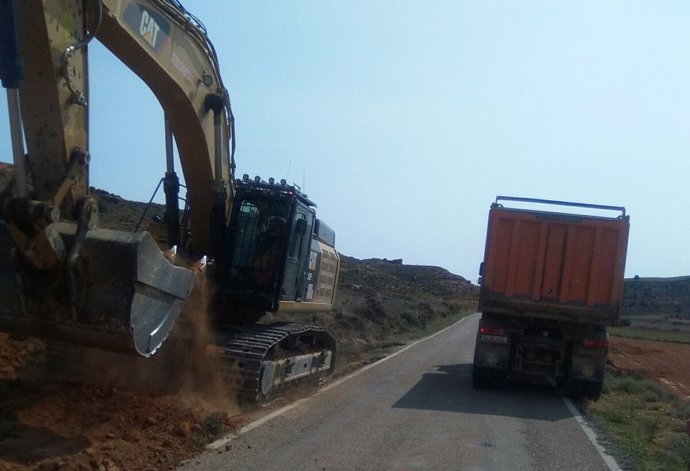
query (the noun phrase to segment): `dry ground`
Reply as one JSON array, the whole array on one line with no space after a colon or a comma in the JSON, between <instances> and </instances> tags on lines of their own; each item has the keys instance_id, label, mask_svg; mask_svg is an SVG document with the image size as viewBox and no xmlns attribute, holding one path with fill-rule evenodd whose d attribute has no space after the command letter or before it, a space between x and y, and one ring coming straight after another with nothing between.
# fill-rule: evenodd
<instances>
[{"instance_id":1,"label":"dry ground","mask_svg":"<svg viewBox=\"0 0 690 471\"><path fill-rule=\"evenodd\" d=\"M227 431L241 424L244 417L232 414L239 409L219 403L219 398L205 398L201 392L190 391L173 394L152 394L62 382L49 385L17 380L25 359L41 353L42 342L30 340L14 340L0 333L0 470L151 470L174 469L179 462L195 455L219 430ZM610 363L619 370L636 371L667 386L686 398L690 398L690 345L613 337L611 342Z\"/></svg>"},{"instance_id":2,"label":"dry ground","mask_svg":"<svg viewBox=\"0 0 690 471\"><path fill-rule=\"evenodd\" d=\"M0 470L150 470L173 469L176 463L189 456L220 431L229 429L237 425L242 418L232 416L227 412L233 409L192 390L170 394L123 391L113 387L101 387L62 381L45 383L20 378L26 359L41 357L42 343L34 340L16 340L0 333Z\"/></svg>"},{"instance_id":3,"label":"dry ground","mask_svg":"<svg viewBox=\"0 0 690 471\"><path fill-rule=\"evenodd\" d=\"M177 372L175 391L156 392L140 385L135 389L61 381L47 382L41 376L51 372L41 368L44 344L39 340L13 338L0 333L0 471L53 470L91 470L96 471L176 469L180 462L194 456L213 438L238 426L250 415L264 412L255 406L237 406L230 392L209 386L215 379L203 375L201 380L183 381L186 373L200 369L200 362L185 365L177 360L165 361L166 345L153 358L133 363L131 358L90 364L87 369L99 376L120 372L139 377L159 376L168 380ZM343 257L337 308L332 313L295 315L287 319L282 316L272 316L265 320L290 320L305 323L313 322L326 326L339 341L338 371L345 372L371 360L390 347L422 334L462 312L474 312L476 305L477 288L465 279L438 267L408 266L401 261L371 260L364 261ZM280 398L272 406L283 404L291 398ZM177 371L160 371L173 365ZM153 367L139 368L142 362Z\"/></svg>"},{"instance_id":4,"label":"dry ground","mask_svg":"<svg viewBox=\"0 0 690 471\"><path fill-rule=\"evenodd\" d=\"M615 368L625 371L636 371L649 378L660 382L670 389L686 399L690 399L690 345L686 344L633 339L612 336L609 357L609 361Z\"/></svg>"}]
</instances>

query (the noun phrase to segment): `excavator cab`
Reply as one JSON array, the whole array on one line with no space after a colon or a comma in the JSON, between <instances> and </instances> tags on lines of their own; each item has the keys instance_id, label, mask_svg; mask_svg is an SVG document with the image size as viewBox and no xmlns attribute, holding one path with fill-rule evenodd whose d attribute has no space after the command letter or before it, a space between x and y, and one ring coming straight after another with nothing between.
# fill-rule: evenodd
<instances>
[{"instance_id":1,"label":"excavator cab","mask_svg":"<svg viewBox=\"0 0 690 471\"><path fill-rule=\"evenodd\" d=\"M277 184L272 178L267 183L258 178L251 180L246 174L243 179L235 182L234 208L227 234L225 256L220 266L220 281L223 306L232 306L234 316L240 313L256 318L268 311L277 311L282 299L299 299L304 288L304 270L315 217L312 203L294 186L288 185L283 181Z\"/></svg>"},{"instance_id":2,"label":"excavator cab","mask_svg":"<svg viewBox=\"0 0 690 471\"><path fill-rule=\"evenodd\" d=\"M315 205L296 185L289 185L283 180L276 182L273 178L266 182L257 177L253 181L245 174L242 180L236 180L233 211L226 234L224 256L219 262L216 271L219 285L216 310L221 322L255 322L267 312L305 311L320 312L332 310L338 278L340 258L335 248L335 232L321 220L316 218Z\"/></svg>"}]
</instances>

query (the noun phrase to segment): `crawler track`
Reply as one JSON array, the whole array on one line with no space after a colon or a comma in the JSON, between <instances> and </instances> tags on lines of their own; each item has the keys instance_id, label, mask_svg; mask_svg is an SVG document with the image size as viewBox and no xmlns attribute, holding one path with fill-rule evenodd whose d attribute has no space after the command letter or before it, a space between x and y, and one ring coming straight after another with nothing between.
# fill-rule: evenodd
<instances>
[{"instance_id":1,"label":"crawler track","mask_svg":"<svg viewBox=\"0 0 690 471\"><path fill-rule=\"evenodd\" d=\"M266 325L256 324L245 326L216 326L214 355L220 355L220 361L214 360L213 365L220 370L225 386L229 392L236 393L241 400L252 402L265 402L305 384L318 384L319 380L332 373L335 366L336 342L326 329L317 326L288 323ZM204 361L203 357L189 360L189 345L183 342L177 344L179 348L169 345L152 359L134 358L126 355L86 349L61 342L48 342L43 360L36 363L37 370L29 372L29 376L59 381L73 381L95 384L111 385L123 389L142 387L160 390L174 389L182 379L176 366L185 361L192 361L186 368L194 368L193 361ZM101 369L109 371L107 375L93 374ZM119 365L130 365L125 368Z\"/></svg>"},{"instance_id":2,"label":"crawler track","mask_svg":"<svg viewBox=\"0 0 690 471\"><path fill-rule=\"evenodd\" d=\"M306 383L316 384L320 378L332 372L335 365L336 342L326 329L316 326L286 323L267 325L254 324L244 327L229 327L227 336L222 341L224 360L222 368L224 377L228 384L238 391L240 398L251 401L262 402L273 398Z\"/></svg>"}]
</instances>

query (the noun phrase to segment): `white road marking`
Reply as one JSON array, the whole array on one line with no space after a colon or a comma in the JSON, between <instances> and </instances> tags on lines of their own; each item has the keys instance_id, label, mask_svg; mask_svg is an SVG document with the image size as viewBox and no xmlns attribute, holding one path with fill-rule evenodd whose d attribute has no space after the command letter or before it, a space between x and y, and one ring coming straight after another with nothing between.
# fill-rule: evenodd
<instances>
[{"instance_id":1,"label":"white road marking","mask_svg":"<svg viewBox=\"0 0 690 471\"><path fill-rule=\"evenodd\" d=\"M613 457L606 452L606 451L598 442L596 434L592 428L587 423L573 403L569 399L562 397L564 403L578 423L609 469L611 471L623 471L621 469Z\"/></svg>"},{"instance_id":2,"label":"white road marking","mask_svg":"<svg viewBox=\"0 0 690 471\"><path fill-rule=\"evenodd\" d=\"M391 354L348 375L332 383L328 384L309 397L300 399L277 410L249 424L230 434L207 445L206 448L210 450L216 450L224 446L233 440L250 431L299 406L310 399L343 383L386 361L391 359L420 343L429 340L464 321L471 316L466 316L447 327L433 334L418 340Z\"/></svg>"}]
</instances>

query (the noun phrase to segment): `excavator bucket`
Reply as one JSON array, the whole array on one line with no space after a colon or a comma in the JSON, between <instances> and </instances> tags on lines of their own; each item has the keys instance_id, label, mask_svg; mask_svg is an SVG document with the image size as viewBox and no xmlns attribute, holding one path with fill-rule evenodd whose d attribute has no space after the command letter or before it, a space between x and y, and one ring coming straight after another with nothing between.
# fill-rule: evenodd
<instances>
[{"instance_id":1,"label":"excavator bucket","mask_svg":"<svg viewBox=\"0 0 690 471\"><path fill-rule=\"evenodd\" d=\"M149 233L133 233L96 228L87 232L76 257L55 270L37 270L23 261L6 230L0 228L0 294L5 301L0 305L0 330L17 334L62 340L72 344L149 357L156 351L166 338L181 310L182 304L193 289L194 272L175 266L166 259ZM55 223L55 227L67 246L72 247L77 237L75 224Z\"/></svg>"}]
</instances>

